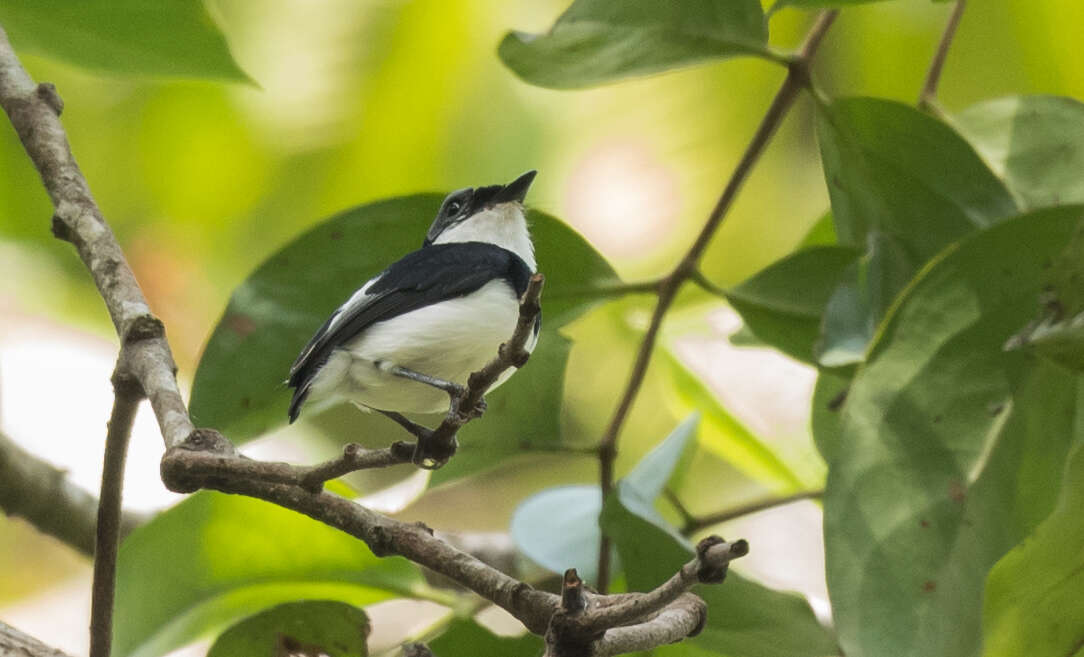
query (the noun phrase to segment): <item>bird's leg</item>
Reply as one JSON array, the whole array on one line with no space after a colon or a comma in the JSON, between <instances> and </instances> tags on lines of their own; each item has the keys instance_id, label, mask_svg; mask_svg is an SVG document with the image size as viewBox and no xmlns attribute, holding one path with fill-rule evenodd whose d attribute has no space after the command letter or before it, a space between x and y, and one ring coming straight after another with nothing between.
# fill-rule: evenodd
<instances>
[{"instance_id":1,"label":"bird's leg","mask_svg":"<svg viewBox=\"0 0 1084 657\"><path fill-rule=\"evenodd\" d=\"M432 430L410 420L398 412L375 409L380 413L394 421L414 436L420 441L425 440L431 436Z\"/></svg>"},{"instance_id":2,"label":"bird's leg","mask_svg":"<svg viewBox=\"0 0 1084 657\"><path fill-rule=\"evenodd\" d=\"M459 384L427 375L401 366L393 366L388 370L391 374L431 386L441 390L450 395L453 399L461 396L465 393L465 388Z\"/></svg>"},{"instance_id":3,"label":"bird's leg","mask_svg":"<svg viewBox=\"0 0 1084 657\"><path fill-rule=\"evenodd\" d=\"M432 454L434 448L430 444L434 431L410 420L398 412L375 409L380 413L392 420L416 437L417 441L412 460L414 464L424 469L438 469L448 461L450 454L437 456ZM455 451L457 445L453 436L451 448L451 454ZM444 448L441 452L447 452L448 448Z\"/></svg>"}]
</instances>

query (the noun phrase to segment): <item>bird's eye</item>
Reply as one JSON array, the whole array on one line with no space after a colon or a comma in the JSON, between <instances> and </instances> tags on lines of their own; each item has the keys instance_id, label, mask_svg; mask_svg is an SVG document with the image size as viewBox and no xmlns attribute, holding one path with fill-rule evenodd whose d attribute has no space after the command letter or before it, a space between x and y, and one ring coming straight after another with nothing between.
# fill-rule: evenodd
<instances>
[{"instance_id":1,"label":"bird's eye","mask_svg":"<svg viewBox=\"0 0 1084 657\"><path fill-rule=\"evenodd\" d=\"M447 207L447 212L449 216L453 216L457 215L462 208L462 204L458 201L451 201Z\"/></svg>"}]
</instances>

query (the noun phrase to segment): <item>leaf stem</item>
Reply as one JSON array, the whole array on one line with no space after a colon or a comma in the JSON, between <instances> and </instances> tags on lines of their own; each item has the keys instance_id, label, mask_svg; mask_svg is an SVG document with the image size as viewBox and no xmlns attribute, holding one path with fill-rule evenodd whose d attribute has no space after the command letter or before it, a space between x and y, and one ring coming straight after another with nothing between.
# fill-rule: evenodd
<instances>
[{"instance_id":1,"label":"leaf stem","mask_svg":"<svg viewBox=\"0 0 1084 657\"><path fill-rule=\"evenodd\" d=\"M966 4L966 0L956 0L954 7L946 25L937 49L931 61L917 105L922 109L929 111L939 112L937 105L937 90L949 49L956 33Z\"/></svg>"},{"instance_id":2,"label":"leaf stem","mask_svg":"<svg viewBox=\"0 0 1084 657\"><path fill-rule=\"evenodd\" d=\"M801 90L811 87L809 68L810 61L837 15L836 9L820 13L795 57L788 62L788 74L768 109L733 173L696 239L671 273L662 279L658 288L658 299L648 328L643 338L623 393L599 444L600 484L603 501L612 493L614 486L614 465L619 435L643 382L663 319L684 282L695 277L699 260L726 216L735 198ZM604 533L600 545L596 589L605 594L609 587L611 542Z\"/></svg>"},{"instance_id":3,"label":"leaf stem","mask_svg":"<svg viewBox=\"0 0 1084 657\"><path fill-rule=\"evenodd\" d=\"M688 512L673 492L669 490L665 491L667 498L683 518L683 526L680 532L687 536L703 529L741 517L780 506L803 500L823 498L824 489L814 489L783 496L778 496L765 498L723 510L704 516L696 516Z\"/></svg>"}]
</instances>

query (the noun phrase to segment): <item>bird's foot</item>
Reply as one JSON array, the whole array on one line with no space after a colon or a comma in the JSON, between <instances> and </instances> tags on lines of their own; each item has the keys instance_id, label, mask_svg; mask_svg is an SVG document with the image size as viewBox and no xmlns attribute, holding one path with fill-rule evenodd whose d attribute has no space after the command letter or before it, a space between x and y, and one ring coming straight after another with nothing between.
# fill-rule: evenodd
<instances>
[{"instance_id":1,"label":"bird's foot","mask_svg":"<svg viewBox=\"0 0 1084 657\"><path fill-rule=\"evenodd\" d=\"M461 396L465 393L465 388L460 384L435 377L406 368L399 366L393 366L388 370L391 374L431 386L447 393L453 398Z\"/></svg>"},{"instance_id":2,"label":"bird's foot","mask_svg":"<svg viewBox=\"0 0 1084 657\"><path fill-rule=\"evenodd\" d=\"M416 445L412 460L415 465L423 469L434 470L438 469L447 463L456 452L458 445L458 441L454 435L448 440L437 440L431 435L425 439L419 439Z\"/></svg>"}]
</instances>

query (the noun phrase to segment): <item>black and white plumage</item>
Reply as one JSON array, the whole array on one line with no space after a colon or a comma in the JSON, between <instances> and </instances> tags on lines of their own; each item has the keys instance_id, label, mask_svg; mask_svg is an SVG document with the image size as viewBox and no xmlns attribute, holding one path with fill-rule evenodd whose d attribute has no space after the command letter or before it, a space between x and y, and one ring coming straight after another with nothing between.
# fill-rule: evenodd
<instances>
[{"instance_id":1,"label":"black and white plumage","mask_svg":"<svg viewBox=\"0 0 1084 657\"><path fill-rule=\"evenodd\" d=\"M288 384L295 390L289 408L290 422L296 420L306 399L344 399L366 409L401 412L438 412L448 410L448 393L431 386L392 373L398 367L459 385L496 355L498 346L512 335L519 315L519 299L537 268L522 203L536 172L531 170L507 185L462 189L447 196L420 249L410 253L367 282L334 312L303 349L291 369ZM526 348L532 350L537 340L538 325ZM514 370L507 370L493 386L501 385Z\"/></svg>"}]
</instances>

